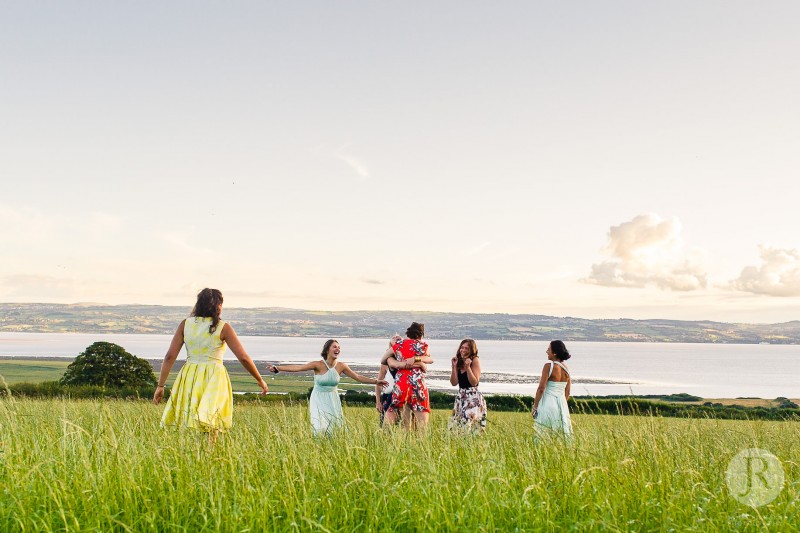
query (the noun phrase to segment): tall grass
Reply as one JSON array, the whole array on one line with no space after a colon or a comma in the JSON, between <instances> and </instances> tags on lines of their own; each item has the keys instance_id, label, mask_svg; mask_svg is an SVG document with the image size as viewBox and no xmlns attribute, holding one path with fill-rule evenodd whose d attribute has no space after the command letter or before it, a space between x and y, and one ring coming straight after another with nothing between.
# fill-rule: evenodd
<instances>
[{"instance_id":1,"label":"tall grass","mask_svg":"<svg viewBox=\"0 0 800 533\"><path fill-rule=\"evenodd\" d=\"M800 522L800 471L797 448L800 437L799 423L575 415L576 440L570 447L559 441L535 445L529 414L491 412L488 433L480 437L457 437L446 432L447 413L434 411L430 429L424 436L377 430L377 413L367 408L347 408L348 432L326 439L312 438L306 407L271 404L236 405L233 428L212 447L197 433L158 429L162 408L144 402L116 401L23 400L11 398L0 402L0 531L188 531L517 530L528 531L568 529L625 531L794 530ZM774 502L754 510L741 504L727 494L725 472L729 460L743 448L765 448L783 460L786 486Z\"/></svg>"}]
</instances>

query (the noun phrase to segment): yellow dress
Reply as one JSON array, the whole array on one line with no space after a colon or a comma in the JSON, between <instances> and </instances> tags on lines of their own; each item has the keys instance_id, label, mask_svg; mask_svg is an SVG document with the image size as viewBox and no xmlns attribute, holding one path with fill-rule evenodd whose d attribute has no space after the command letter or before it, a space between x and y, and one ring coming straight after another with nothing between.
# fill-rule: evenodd
<instances>
[{"instance_id":1,"label":"yellow dress","mask_svg":"<svg viewBox=\"0 0 800 533\"><path fill-rule=\"evenodd\" d=\"M190 317L185 320L184 338L187 354L187 361L179 372L174 383L161 420L161 427L172 426L195 428L201 431L225 430L231 427L233 399L231 383L228 373L222 361L227 345L219 338L226 321L220 320L213 334L208 332L212 321L211 317Z\"/></svg>"}]
</instances>

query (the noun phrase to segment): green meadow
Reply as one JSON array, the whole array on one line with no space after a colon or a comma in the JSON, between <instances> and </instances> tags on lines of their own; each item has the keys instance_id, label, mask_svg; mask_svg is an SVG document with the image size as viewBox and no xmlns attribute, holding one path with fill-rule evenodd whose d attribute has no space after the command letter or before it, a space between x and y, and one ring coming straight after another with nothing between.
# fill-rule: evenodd
<instances>
[{"instance_id":1,"label":"green meadow","mask_svg":"<svg viewBox=\"0 0 800 533\"><path fill-rule=\"evenodd\" d=\"M36 383L57 381L61 378L72 359L14 358L0 359L0 376L7 384L12 385L20 383ZM273 392L289 392L306 393L313 385L313 373L271 375L265 372L264 377ZM242 392L259 392L260 390L251 376L236 361L226 362L226 367L229 373L233 389ZM349 379L343 379L340 388L344 390L374 390L374 386L361 384ZM173 369L167 382L168 387L172 384L177 375L177 370L184 361L180 361ZM265 366L259 361L258 366L263 371ZM157 368L161 368L159 362Z\"/></svg>"},{"instance_id":2,"label":"green meadow","mask_svg":"<svg viewBox=\"0 0 800 533\"><path fill-rule=\"evenodd\" d=\"M144 401L34 400L7 397L0 401L0 531L423 531L552 531L559 530L636 531L790 531L800 523L800 468L796 446L800 439L800 423L630 416L574 415L575 439L571 446L559 441L534 444L530 415L522 413L490 413L488 432L480 437L458 437L447 432L447 411L434 411L429 431L420 435L378 430L376 413L370 408L345 407L349 431L329 438L312 438L306 407L295 404L237 402L233 428L210 447L202 434L158 428L162 408ZM745 448L765 448L780 459L785 473L784 487L773 502L753 509L738 502L726 488L725 473L730 459Z\"/></svg>"}]
</instances>

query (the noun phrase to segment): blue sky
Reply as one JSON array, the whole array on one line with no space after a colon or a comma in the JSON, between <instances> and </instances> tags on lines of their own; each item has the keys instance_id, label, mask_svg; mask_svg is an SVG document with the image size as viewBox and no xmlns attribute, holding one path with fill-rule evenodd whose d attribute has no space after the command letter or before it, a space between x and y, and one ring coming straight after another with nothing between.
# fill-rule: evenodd
<instances>
[{"instance_id":1,"label":"blue sky","mask_svg":"<svg viewBox=\"0 0 800 533\"><path fill-rule=\"evenodd\" d=\"M797 173L800 161L800 39L796 30L800 8L796 3L698 2L505 2L376 3L372 2L163 2L18 3L7 5L0 26L0 221L3 225L0 301L20 301L191 304L198 288L219 287L232 306L278 306L320 309L401 309L555 314L590 317L681 318L768 322L794 319L800 293L800 250Z\"/></svg>"}]
</instances>

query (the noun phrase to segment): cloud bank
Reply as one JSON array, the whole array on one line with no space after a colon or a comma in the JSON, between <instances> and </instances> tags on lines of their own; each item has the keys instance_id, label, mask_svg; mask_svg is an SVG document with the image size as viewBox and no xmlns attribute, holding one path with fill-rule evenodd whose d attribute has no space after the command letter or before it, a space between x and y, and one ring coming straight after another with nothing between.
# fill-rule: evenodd
<instances>
[{"instance_id":1,"label":"cloud bank","mask_svg":"<svg viewBox=\"0 0 800 533\"><path fill-rule=\"evenodd\" d=\"M748 266L743 269L739 277L731 282L730 286L734 289L755 294L782 297L800 296L800 251L793 249L783 249L763 245L759 247L762 262L761 266Z\"/></svg>"},{"instance_id":2,"label":"cloud bank","mask_svg":"<svg viewBox=\"0 0 800 533\"><path fill-rule=\"evenodd\" d=\"M609 240L605 250L610 259L593 265L590 275L582 281L604 286L637 288L654 287L664 290L681 291L689 291L705 288L707 284L707 276L691 253L687 251L681 237L681 224L677 218L663 219L654 213L635 216L632 220L610 228L608 235Z\"/></svg>"}]
</instances>

